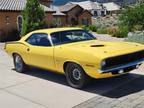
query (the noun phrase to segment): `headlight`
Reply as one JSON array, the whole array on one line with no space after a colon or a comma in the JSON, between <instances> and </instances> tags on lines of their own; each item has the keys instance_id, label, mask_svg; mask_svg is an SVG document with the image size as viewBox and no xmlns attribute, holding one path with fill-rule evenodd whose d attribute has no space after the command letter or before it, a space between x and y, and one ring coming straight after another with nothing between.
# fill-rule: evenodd
<instances>
[{"instance_id":1,"label":"headlight","mask_svg":"<svg viewBox=\"0 0 144 108\"><path fill-rule=\"evenodd\" d=\"M106 65L106 61L104 59L101 63L102 66L105 66Z\"/></svg>"}]
</instances>

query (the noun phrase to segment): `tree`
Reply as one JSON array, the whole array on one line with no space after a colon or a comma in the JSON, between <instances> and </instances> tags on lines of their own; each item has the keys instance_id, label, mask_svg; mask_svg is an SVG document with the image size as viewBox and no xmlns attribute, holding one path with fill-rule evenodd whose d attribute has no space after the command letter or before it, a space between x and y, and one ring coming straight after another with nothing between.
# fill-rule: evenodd
<instances>
[{"instance_id":1,"label":"tree","mask_svg":"<svg viewBox=\"0 0 144 108\"><path fill-rule=\"evenodd\" d=\"M142 4L137 4L134 6L128 7L122 11L122 12L119 18L120 22L119 26L123 27L126 26L127 26L129 31L142 30L144 29L144 3L140 3Z\"/></svg>"},{"instance_id":2,"label":"tree","mask_svg":"<svg viewBox=\"0 0 144 108\"><path fill-rule=\"evenodd\" d=\"M34 31L32 30L40 29L44 27L44 19L45 13L43 8L40 4L38 0L27 0L26 6L23 11L22 14L23 19L22 23L22 27L21 36L23 36L29 32Z\"/></svg>"}]
</instances>

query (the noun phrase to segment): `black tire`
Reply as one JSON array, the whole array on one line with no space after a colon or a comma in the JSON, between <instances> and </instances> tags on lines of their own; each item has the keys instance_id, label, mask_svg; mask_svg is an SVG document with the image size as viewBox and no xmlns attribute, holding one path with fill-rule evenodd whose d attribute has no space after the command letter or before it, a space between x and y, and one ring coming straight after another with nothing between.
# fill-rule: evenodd
<instances>
[{"instance_id":1,"label":"black tire","mask_svg":"<svg viewBox=\"0 0 144 108\"><path fill-rule=\"evenodd\" d=\"M86 86L89 82L90 81L90 77L87 75L86 74L82 68L82 67L75 63L68 63L66 69L65 68L66 77L68 84L72 87L77 89L81 89Z\"/></svg>"},{"instance_id":2,"label":"black tire","mask_svg":"<svg viewBox=\"0 0 144 108\"><path fill-rule=\"evenodd\" d=\"M14 62L14 66L16 71L20 73L24 73L26 71L27 67L23 60L19 54L14 54L13 58Z\"/></svg>"}]
</instances>

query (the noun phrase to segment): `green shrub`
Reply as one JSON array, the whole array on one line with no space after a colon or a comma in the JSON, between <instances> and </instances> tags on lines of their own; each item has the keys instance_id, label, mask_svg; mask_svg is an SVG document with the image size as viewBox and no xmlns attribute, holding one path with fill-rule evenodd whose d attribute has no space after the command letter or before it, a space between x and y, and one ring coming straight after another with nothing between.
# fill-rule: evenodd
<instances>
[{"instance_id":1,"label":"green shrub","mask_svg":"<svg viewBox=\"0 0 144 108\"><path fill-rule=\"evenodd\" d=\"M56 28L57 26L57 24L53 22L52 21L49 25L50 28Z\"/></svg>"},{"instance_id":2,"label":"green shrub","mask_svg":"<svg viewBox=\"0 0 144 108\"><path fill-rule=\"evenodd\" d=\"M144 26L137 24L139 25L134 25L133 29L131 30L134 31L141 31L143 27Z\"/></svg>"},{"instance_id":3,"label":"green shrub","mask_svg":"<svg viewBox=\"0 0 144 108\"><path fill-rule=\"evenodd\" d=\"M142 4L136 4L138 5L128 7L122 11L122 12L119 17L119 26L127 26L129 31L134 31L136 30L137 32L137 28L139 30L143 30L144 28L144 17L143 19L144 13L144 3L140 3Z\"/></svg>"},{"instance_id":4,"label":"green shrub","mask_svg":"<svg viewBox=\"0 0 144 108\"><path fill-rule=\"evenodd\" d=\"M44 21L45 13L43 7L40 5L39 0L27 0L26 6L22 12L23 21L22 22L22 28L21 35L23 36L29 32L33 31L34 30L40 29L44 27Z\"/></svg>"},{"instance_id":5,"label":"green shrub","mask_svg":"<svg viewBox=\"0 0 144 108\"><path fill-rule=\"evenodd\" d=\"M142 33L134 33L130 36L127 36L129 37L125 39L125 41L132 42L134 42L144 44L144 32Z\"/></svg>"},{"instance_id":6,"label":"green shrub","mask_svg":"<svg viewBox=\"0 0 144 108\"><path fill-rule=\"evenodd\" d=\"M117 31L118 29L118 27L109 27L107 30L107 32L108 34L113 36Z\"/></svg>"},{"instance_id":7,"label":"green shrub","mask_svg":"<svg viewBox=\"0 0 144 108\"><path fill-rule=\"evenodd\" d=\"M96 32L98 28L94 25L90 25L89 27L89 31L90 30L94 32Z\"/></svg>"},{"instance_id":8,"label":"green shrub","mask_svg":"<svg viewBox=\"0 0 144 108\"><path fill-rule=\"evenodd\" d=\"M105 28L99 28L98 30L97 28L97 33L100 34L107 34L107 29Z\"/></svg>"},{"instance_id":9,"label":"green shrub","mask_svg":"<svg viewBox=\"0 0 144 108\"><path fill-rule=\"evenodd\" d=\"M120 27L122 28L118 28L116 32L112 34L113 37L122 38L123 38L127 37L128 33L129 32L127 27Z\"/></svg>"},{"instance_id":10,"label":"green shrub","mask_svg":"<svg viewBox=\"0 0 144 108\"><path fill-rule=\"evenodd\" d=\"M87 30L89 31L89 27L87 26L81 26L82 29Z\"/></svg>"}]
</instances>

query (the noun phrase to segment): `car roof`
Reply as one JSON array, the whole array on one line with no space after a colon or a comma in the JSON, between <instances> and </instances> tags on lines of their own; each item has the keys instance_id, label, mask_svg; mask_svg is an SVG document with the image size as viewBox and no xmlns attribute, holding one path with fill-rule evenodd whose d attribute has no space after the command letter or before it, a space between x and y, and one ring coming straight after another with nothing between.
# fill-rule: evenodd
<instances>
[{"instance_id":1,"label":"car roof","mask_svg":"<svg viewBox=\"0 0 144 108\"><path fill-rule=\"evenodd\" d=\"M29 38L30 35L36 33L45 33L50 34L56 32L66 31L71 30L82 30L82 28L72 27L66 27L62 28L56 28L44 29L36 30L29 33L22 38L21 41L25 41L28 37Z\"/></svg>"},{"instance_id":2,"label":"car roof","mask_svg":"<svg viewBox=\"0 0 144 108\"><path fill-rule=\"evenodd\" d=\"M70 27L67 27L63 28L57 28L43 29L34 31L31 33L42 33L40 32L45 33L46 33L50 34L56 32L66 31L71 30L82 30L82 28Z\"/></svg>"}]
</instances>

